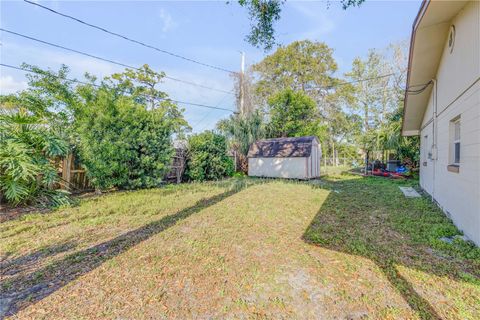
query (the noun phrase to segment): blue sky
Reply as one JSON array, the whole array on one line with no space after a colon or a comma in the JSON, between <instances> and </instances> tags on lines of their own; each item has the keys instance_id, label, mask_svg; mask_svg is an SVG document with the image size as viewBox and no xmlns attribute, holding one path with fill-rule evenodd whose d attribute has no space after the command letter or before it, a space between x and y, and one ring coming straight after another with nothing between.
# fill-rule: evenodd
<instances>
[{"instance_id":1,"label":"blue sky","mask_svg":"<svg viewBox=\"0 0 480 320\"><path fill-rule=\"evenodd\" d=\"M252 64L261 60L267 53L253 47L243 40L250 25L246 11L238 6L234 0L230 5L223 1L115 1L39 1L44 5L114 31L181 55L236 71L240 68L240 51L245 51L247 64ZM334 56L339 66L338 77L348 71L353 59L358 56L365 56L369 48L385 48L389 43L408 39L413 21L420 5L420 1L379 1L367 0L361 7L342 10L339 2L288 1L283 10L281 21L276 25L278 42L284 45L296 40L308 39L326 42L334 51ZM201 66L144 48L74 22L20 1L0 1L0 23L3 28L131 65L140 65L147 63L156 70L165 71L169 76L229 91L233 89L232 78L226 73ZM0 59L2 63L19 65L24 62L55 69L63 63L71 67L71 77L81 78L86 71L99 76L105 76L123 69L117 66L22 39L2 32L0 36ZM160 88L165 91L174 99L234 109L234 99L231 95L166 80ZM193 127L194 132L213 128L218 120L229 115L226 111L207 109L184 105L186 118ZM9 93L26 87L26 81L23 72L0 68L0 93Z\"/></svg>"}]
</instances>

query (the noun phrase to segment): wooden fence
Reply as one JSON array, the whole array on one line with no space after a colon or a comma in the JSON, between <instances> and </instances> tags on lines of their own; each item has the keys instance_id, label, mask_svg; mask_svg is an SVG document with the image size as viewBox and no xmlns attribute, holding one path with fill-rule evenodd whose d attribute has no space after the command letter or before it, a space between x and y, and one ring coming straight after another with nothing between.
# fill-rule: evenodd
<instances>
[{"instance_id":1,"label":"wooden fence","mask_svg":"<svg viewBox=\"0 0 480 320\"><path fill-rule=\"evenodd\" d=\"M81 165L77 158L75 158L74 154L69 154L68 156L57 161L58 173L60 177L60 181L57 187L66 190L68 190L73 193L94 189L89 180L84 169ZM186 150L181 148L177 148L169 170L165 176L165 181L172 183L180 183L185 170L186 156Z\"/></svg>"},{"instance_id":2,"label":"wooden fence","mask_svg":"<svg viewBox=\"0 0 480 320\"><path fill-rule=\"evenodd\" d=\"M184 174L186 161L186 149L182 148L176 148L175 150L175 154L172 161L169 172L166 174L165 179L168 182L181 183L183 174Z\"/></svg>"},{"instance_id":3,"label":"wooden fence","mask_svg":"<svg viewBox=\"0 0 480 320\"><path fill-rule=\"evenodd\" d=\"M87 177L85 170L74 156L73 154L69 154L69 155L61 160L59 164L59 175L61 178L59 185L61 189L69 190L71 192L81 192L87 190L93 189Z\"/></svg>"}]
</instances>

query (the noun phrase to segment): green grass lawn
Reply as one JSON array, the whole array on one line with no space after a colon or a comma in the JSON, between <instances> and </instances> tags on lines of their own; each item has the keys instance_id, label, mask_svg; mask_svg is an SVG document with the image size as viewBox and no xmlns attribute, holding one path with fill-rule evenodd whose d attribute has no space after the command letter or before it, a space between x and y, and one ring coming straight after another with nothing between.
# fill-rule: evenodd
<instances>
[{"instance_id":1,"label":"green grass lawn","mask_svg":"<svg viewBox=\"0 0 480 320\"><path fill-rule=\"evenodd\" d=\"M217 183L187 184L134 192L121 192L83 200L79 206L42 214L26 214L15 220L0 223L0 311L17 318L124 319L256 318L351 319L480 319L480 250L462 241L446 244L437 238L459 234L451 223L427 198L405 199L397 187L414 183L338 174L307 182L252 179L234 179Z\"/></svg>"}]
</instances>

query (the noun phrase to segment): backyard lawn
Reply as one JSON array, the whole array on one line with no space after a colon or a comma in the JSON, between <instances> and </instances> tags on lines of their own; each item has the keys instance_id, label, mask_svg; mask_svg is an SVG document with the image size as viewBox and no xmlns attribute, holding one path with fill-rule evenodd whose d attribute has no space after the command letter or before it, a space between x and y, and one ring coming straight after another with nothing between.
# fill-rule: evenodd
<instances>
[{"instance_id":1,"label":"backyard lawn","mask_svg":"<svg viewBox=\"0 0 480 320\"><path fill-rule=\"evenodd\" d=\"M47 213L31 213L0 224L0 314L19 318L124 319L199 319L248 318L341 319L480 319L480 251L459 239L450 244L438 240L443 236L452 236L459 232L427 198L405 199L397 187L414 183L388 180L383 178L366 178L346 174L326 177L316 181L302 182L242 178L213 183L176 185L160 189L116 193L82 200L78 206Z\"/></svg>"}]
</instances>

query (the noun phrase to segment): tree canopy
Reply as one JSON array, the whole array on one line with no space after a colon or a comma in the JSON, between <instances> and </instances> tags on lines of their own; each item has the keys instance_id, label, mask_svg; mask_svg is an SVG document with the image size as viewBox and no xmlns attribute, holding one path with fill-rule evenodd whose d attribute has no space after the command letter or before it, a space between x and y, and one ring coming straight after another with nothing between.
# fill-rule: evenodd
<instances>
[{"instance_id":1,"label":"tree canopy","mask_svg":"<svg viewBox=\"0 0 480 320\"><path fill-rule=\"evenodd\" d=\"M316 100L325 95L327 87L331 86L335 82L333 75L337 70L337 64L333 57L333 50L322 42L313 42L309 40L295 41L288 45L279 47L275 52L267 56L261 61L253 66L252 69L258 77L257 86L256 90L258 95L265 97L285 89L299 90L307 93Z\"/></svg>"},{"instance_id":2,"label":"tree canopy","mask_svg":"<svg viewBox=\"0 0 480 320\"><path fill-rule=\"evenodd\" d=\"M281 14L283 6L287 0L238 0L239 5L247 9L251 24L250 33L246 36L246 40L252 45L267 51L271 50L276 44L275 23L281 19ZM345 10L350 7L359 6L366 0L340 0L343 9Z\"/></svg>"},{"instance_id":3,"label":"tree canopy","mask_svg":"<svg viewBox=\"0 0 480 320\"><path fill-rule=\"evenodd\" d=\"M157 89L165 74L153 71L148 65L114 74L99 81L94 77L87 74L85 80L78 84L68 78L69 69L63 65L58 72L43 70L34 66L23 65L33 73L29 76L29 87L15 95L1 97L2 111L0 118L0 189L10 203L16 204L36 197L38 202L45 195L53 195L54 184L58 182L58 176L53 164L56 159L74 153L85 168L91 183L98 189L118 188L127 189L160 186L171 163L173 153L172 138L182 134L190 128L183 117L183 110L169 100L167 94Z\"/></svg>"},{"instance_id":4,"label":"tree canopy","mask_svg":"<svg viewBox=\"0 0 480 320\"><path fill-rule=\"evenodd\" d=\"M270 121L267 128L268 136L273 138L280 137L294 137L301 136L318 135L320 127L315 101L301 91L294 91L291 89L287 89L273 96L269 99L270 113Z\"/></svg>"},{"instance_id":5,"label":"tree canopy","mask_svg":"<svg viewBox=\"0 0 480 320\"><path fill-rule=\"evenodd\" d=\"M375 157L385 157L385 149L394 152L402 159L407 156L412 160L416 159L415 152L417 142L413 139L401 137L399 112L403 109L403 98L406 75L406 47L404 43L393 44L383 49L371 49L365 57L355 58L349 71L340 79L337 74L337 65L333 55L333 50L324 43L304 40L294 42L286 46L282 46L249 69L243 81L248 108L239 109L243 113L257 112L256 120L260 119L266 129L265 136L272 137L307 135L314 134L321 140L323 152L326 157L335 158L340 151L343 156L358 158L361 153L370 153L376 150ZM246 124L247 117L234 117L219 124L219 128L237 128L235 135L231 129L227 135L232 144L242 145L251 141L240 137L255 137L256 128L262 127L261 123L257 121L254 128ZM241 150L246 148L236 148L242 154Z\"/></svg>"}]
</instances>

